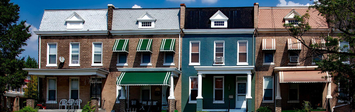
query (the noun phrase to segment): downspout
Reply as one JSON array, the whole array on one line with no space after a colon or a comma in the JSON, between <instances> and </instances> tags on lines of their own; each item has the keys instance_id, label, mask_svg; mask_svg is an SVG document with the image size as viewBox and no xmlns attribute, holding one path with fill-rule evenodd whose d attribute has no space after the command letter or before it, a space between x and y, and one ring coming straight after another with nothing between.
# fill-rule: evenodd
<instances>
[{"instance_id":1,"label":"downspout","mask_svg":"<svg viewBox=\"0 0 355 112\"><path fill-rule=\"evenodd\" d=\"M179 53L178 58L178 70L180 70L181 56L181 33L179 33L179 45L178 46L179 48L178 55Z\"/></svg>"},{"instance_id":2,"label":"downspout","mask_svg":"<svg viewBox=\"0 0 355 112\"><path fill-rule=\"evenodd\" d=\"M39 34L38 39L38 67L40 70L41 66L41 37Z\"/></svg>"}]
</instances>

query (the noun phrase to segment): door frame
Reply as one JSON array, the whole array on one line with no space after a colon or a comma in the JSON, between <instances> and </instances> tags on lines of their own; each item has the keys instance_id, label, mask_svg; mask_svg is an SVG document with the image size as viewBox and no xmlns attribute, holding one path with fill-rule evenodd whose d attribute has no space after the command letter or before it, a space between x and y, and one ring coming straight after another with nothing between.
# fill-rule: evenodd
<instances>
[{"instance_id":1,"label":"door frame","mask_svg":"<svg viewBox=\"0 0 355 112\"><path fill-rule=\"evenodd\" d=\"M142 91L144 90L149 90L149 100L151 100L151 95L152 97L151 92L151 86L141 86L140 89L140 101L144 101L143 100L142 98L144 97L142 97L143 93ZM148 89L148 88L149 88L150 89Z\"/></svg>"},{"instance_id":2,"label":"door frame","mask_svg":"<svg viewBox=\"0 0 355 112\"><path fill-rule=\"evenodd\" d=\"M235 82L236 87L235 96L235 108L237 108L238 93L238 83L246 83L246 87L247 85L247 80L243 81L238 81L238 79L237 81L238 77L243 77L247 78L247 76L236 76L236 82L235 80L236 84ZM247 94L247 87L244 89L246 89L245 98ZM246 104L246 99L244 101ZM240 108L241 108L244 106L242 105Z\"/></svg>"}]
</instances>

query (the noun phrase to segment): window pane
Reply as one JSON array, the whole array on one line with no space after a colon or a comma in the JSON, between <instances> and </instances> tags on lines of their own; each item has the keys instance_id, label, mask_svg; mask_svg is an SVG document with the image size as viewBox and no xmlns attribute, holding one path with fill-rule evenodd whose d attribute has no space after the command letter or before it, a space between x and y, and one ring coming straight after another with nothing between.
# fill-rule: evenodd
<instances>
[{"instance_id":1,"label":"window pane","mask_svg":"<svg viewBox=\"0 0 355 112\"><path fill-rule=\"evenodd\" d=\"M49 90L48 95L49 95L48 100L57 100L55 99L56 93L56 91L54 90Z\"/></svg>"},{"instance_id":2,"label":"window pane","mask_svg":"<svg viewBox=\"0 0 355 112\"><path fill-rule=\"evenodd\" d=\"M101 54L94 54L94 63L101 63Z\"/></svg>"},{"instance_id":3,"label":"window pane","mask_svg":"<svg viewBox=\"0 0 355 112\"><path fill-rule=\"evenodd\" d=\"M101 46L102 48L101 44L102 43L94 43L94 53L101 53Z\"/></svg>"},{"instance_id":4,"label":"window pane","mask_svg":"<svg viewBox=\"0 0 355 112\"><path fill-rule=\"evenodd\" d=\"M272 89L272 88L273 84L272 86L273 82L273 77L264 77L264 89Z\"/></svg>"},{"instance_id":5,"label":"window pane","mask_svg":"<svg viewBox=\"0 0 355 112\"><path fill-rule=\"evenodd\" d=\"M215 78L215 88L219 88L222 89L223 87L223 78Z\"/></svg>"},{"instance_id":6,"label":"window pane","mask_svg":"<svg viewBox=\"0 0 355 112\"><path fill-rule=\"evenodd\" d=\"M247 46L247 42L239 42L239 52L243 52L243 53L247 51L246 44Z\"/></svg>"},{"instance_id":7,"label":"window pane","mask_svg":"<svg viewBox=\"0 0 355 112\"><path fill-rule=\"evenodd\" d=\"M54 79L49 79L48 82L49 80L49 85L48 89L51 90L55 90L56 88L56 80Z\"/></svg>"},{"instance_id":8,"label":"window pane","mask_svg":"<svg viewBox=\"0 0 355 112\"><path fill-rule=\"evenodd\" d=\"M273 62L273 53L265 53L264 57L265 55L264 59L265 63L269 63Z\"/></svg>"},{"instance_id":9,"label":"window pane","mask_svg":"<svg viewBox=\"0 0 355 112\"><path fill-rule=\"evenodd\" d=\"M78 90L79 88L79 83L78 79L71 79L71 89L74 90Z\"/></svg>"},{"instance_id":10,"label":"window pane","mask_svg":"<svg viewBox=\"0 0 355 112\"><path fill-rule=\"evenodd\" d=\"M247 59L246 54L247 53L239 53L239 62L247 62L246 59L247 61L246 57Z\"/></svg>"},{"instance_id":11,"label":"window pane","mask_svg":"<svg viewBox=\"0 0 355 112\"><path fill-rule=\"evenodd\" d=\"M272 100L272 89L264 89L264 100Z\"/></svg>"},{"instance_id":12,"label":"window pane","mask_svg":"<svg viewBox=\"0 0 355 112\"><path fill-rule=\"evenodd\" d=\"M215 100L223 100L223 90L215 90Z\"/></svg>"},{"instance_id":13,"label":"window pane","mask_svg":"<svg viewBox=\"0 0 355 112\"><path fill-rule=\"evenodd\" d=\"M126 63L127 59L127 54L123 53L121 54L119 54L119 62L117 63Z\"/></svg>"},{"instance_id":14,"label":"window pane","mask_svg":"<svg viewBox=\"0 0 355 112\"><path fill-rule=\"evenodd\" d=\"M78 99L78 90L71 90L71 99Z\"/></svg>"},{"instance_id":15,"label":"window pane","mask_svg":"<svg viewBox=\"0 0 355 112\"><path fill-rule=\"evenodd\" d=\"M79 44L75 43L76 44L71 44L72 46L72 53L79 53Z\"/></svg>"},{"instance_id":16,"label":"window pane","mask_svg":"<svg viewBox=\"0 0 355 112\"><path fill-rule=\"evenodd\" d=\"M192 46L191 51L195 53L198 52L199 52L199 43L191 43L191 48Z\"/></svg>"},{"instance_id":17,"label":"window pane","mask_svg":"<svg viewBox=\"0 0 355 112\"><path fill-rule=\"evenodd\" d=\"M342 42L340 42L340 50L343 52L348 52L348 48L350 47L348 42L344 41Z\"/></svg>"},{"instance_id":18,"label":"window pane","mask_svg":"<svg viewBox=\"0 0 355 112\"><path fill-rule=\"evenodd\" d=\"M197 90L191 90L191 100L196 100L197 94Z\"/></svg>"},{"instance_id":19,"label":"window pane","mask_svg":"<svg viewBox=\"0 0 355 112\"><path fill-rule=\"evenodd\" d=\"M322 60L322 54L318 55L314 55L313 58L313 62L318 62Z\"/></svg>"},{"instance_id":20,"label":"window pane","mask_svg":"<svg viewBox=\"0 0 355 112\"><path fill-rule=\"evenodd\" d=\"M238 83L238 94L246 94L246 83Z\"/></svg>"},{"instance_id":21,"label":"window pane","mask_svg":"<svg viewBox=\"0 0 355 112\"><path fill-rule=\"evenodd\" d=\"M191 78L191 89L197 89L198 87L198 79L196 78Z\"/></svg>"},{"instance_id":22,"label":"window pane","mask_svg":"<svg viewBox=\"0 0 355 112\"><path fill-rule=\"evenodd\" d=\"M191 56L191 62L197 62L198 64L199 60L199 53L192 53Z\"/></svg>"},{"instance_id":23,"label":"window pane","mask_svg":"<svg viewBox=\"0 0 355 112\"><path fill-rule=\"evenodd\" d=\"M223 47L223 42L218 42L217 44L216 42L216 47Z\"/></svg>"},{"instance_id":24,"label":"window pane","mask_svg":"<svg viewBox=\"0 0 355 112\"><path fill-rule=\"evenodd\" d=\"M297 95L298 97L298 90L296 89L290 89L289 92L289 97L290 99L288 100L298 100Z\"/></svg>"},{"instance_id":25,"label":"window pane","mask_svg":"<svg viewBox=\"0 0 355 112\"><path fill-rule=\"evenodd\" d=\"M224 26L224 21L214 21L214 26Z\"/></svg>"},{"instance_id":26,"label":"window pane","mask_svg":"<svg viewBox=\"0 0 355 112\"><path fill-rule=\"evenodd\" d=\"M216 52L223 52L223 48L216 48Z\"/></svg>"},{"instance_id":27,"label":"window pane","mask_svg":"<svg viewBox=\"0 0 355 112\"><path fill-rule=\"evenodd\" d=\"M165 56L165 63L173 63L173 55L174 57L173 53L166 53Z\"/></svg>"},{"instance_id":28,"label":"window pane","mask_svg":"<svg viewBox=\"0 0 355 112\"><path fill-rule=\"evenodd\" d=\"M56 62L56 55L49 55L49 62L47 63L51 64L55 64Z\"/></svg>"},{"instance_id":29,"label":"window pane","mask_svg":"<svg viewBox=\"0 0 355 112\"><path fill-rule=\"evenodd\" d=\"M148 53L144 53L143 55L143 59L142 63L150 63L150 54Z\"/></svg>"},{"instance_id":30,"label":"window pane","mask_svg":"<svg viewBox=\"0 0 355 112\"><path fill-rule=\"evenodd\" d=\"M57 53L56 44L48 44L49 48L49 54L56 54Z\"/></svg>"},{"instance_id":31,"label":"window pane","mask_svg":"<svg viewBox=\"0 0 355 112\"><path fill-rule=\"evenodd\" d=\"M223 53L216 53L216 57L223 57Z\"/></svg>"},{"instance_id":32,"label":"window pane","mask_svg":"<svg viewBox=\"0 0 355 112\"><path fill-rule=\"evenodd\" d=\"M72 55L72 64L78 64L79 62L79 56L77 55Z\"/></svg>"},{"instance_id":33,"label":"window pane","mask_svg":"<svg viewBox=\"0 0 355 112\"><path fill-rule=\"evenodd\" d=\"M142 22L142 27L151 27L151 23L153 22Z\"/></svg>"}]
</instances>

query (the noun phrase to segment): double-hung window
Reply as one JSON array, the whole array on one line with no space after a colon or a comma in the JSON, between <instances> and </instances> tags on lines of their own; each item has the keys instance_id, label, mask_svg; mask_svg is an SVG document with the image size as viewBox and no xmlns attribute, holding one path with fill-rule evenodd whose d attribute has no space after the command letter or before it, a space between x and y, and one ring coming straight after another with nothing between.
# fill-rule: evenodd
<instances>
[{"instance_id":1,"label":"double-hung window","mask_svg":"<svg viewBox=\"0 0 355 112\"><path fill-rule=\"evenodd\" d=\"M264 61L263 65L274 65L274 51L265 51L264 54Z\"/></svg>"},{"instance_id":2,"label":"double-hung window","mask_svg":"<svg viewBox=\"0 0 355 112\"><path fill-rule=\"evenodd\" d=\"M57 66L57 43L48 43L47 46L47 66Z\"/></svg>"},{"instance_id":3,"label":"double-hung window","mask_svg":"<svg viewBox=\"0 0 355 112\"><path fill-rule=\"evenodd\" d=\"M289 99L288 103L299 103L299 84L289 84Z\"/></svg>"},{"instance_id":4,"label":"double-hung window","mask_svg":"<svg viewBox=\"0 0 355 112\"><path fill-rule=\"evenodd\" d=\"M189 98L189 103L195 103L197 102L196 99L198 91L198 77L196 76L190 76L189 79L190 84L188 85L190 85L189 90L190 88L190 92L189 95L190 93Z\"/></svg>"},{"instance_id":5,"label":"double-hung window","mask_svg":"<svg viewBox=\"0 0 355 112\"><path fill-rule=\"evenodd\" d=\"M152 66L151 61L151 53L149 52L142 52L142 55L141 62L140 66Z\"/></svg>"},{"instance_id":6,"label":"double-hung window","mask_svg":"<svg viewBox=\"0 0 355 112\"><path fill-rule=\"evenodd\" d=\"M55 78L48 78L47 83L47 102L45 103L55 103L53 104L57 103L57 79Z\"/></svg>"},{"instance_id":7,"label":"double-hung window","mask_svg":"<svg viewBox=\"0 0 355 112\"><path fill-rule=\"evenodd\" d=\"M70 61L69 66L80 66L80 44L78 43L70 43Z\"/></svg>"},{"instance_id":8,"label":"double-hung window","mask_svg":"<svg viewBox=\"0 0 355 112\"><path fill-rule=\"evenodd\" d=\"M128 53L120 52L119 54L118 52L117 58L117 62L116 66L128 66L127 61L127 57Z\"/></svg>"},{"instance_id":9,"label":"double-hung window","mask_svg":"<svg viewBox=\"0 0 355 112\"><path fill-rule=\"evenodd\" d=\"M166 66L175 65L174 62L174 52L165 52L164 55L164 65Z\"/></svg>"},{"instance_id":10,"label":"double-hung window","mask_svg":"<svg viewBox=\"0 0 355 112\"><path fill-rule=\"evenodd\" d=\"M314 54L312 58L312 64L315 65L317 61L318 62L321 61L323 56L323 54Z\"/></svg>"},{"instance_id":11,"label":"double-hung window","mask_svg":"<svg viewBox=\"0 0 355 112\"><path fill-rule=\"evenodd\" d=\"M274 95L273 90L273 77L271 76L266 76L264 77L263 92L264 90L263 95L263 102L273 102L273 95L274 97L273 93Z\"/></svg>"},{"instance_id":12,"label":"double-hung window","mask_svg":"<svg viewBox=\"0 0 355 112\"><path fill-rule=\"evenodd\" d=\"M238 50L237 54L238 52L237 56L238 54L237 58L238 56L237 61L238 59L237 64L238 65L248 65L248 60L247 62L248 58L248 53L247 55L248 47L248 41L238 41Z\"/></svg>"},{"instance_id":13,"label":"double-hung window","mask_svg":"<svg viewBox=\"0 0 355 112\"><path fill-rule=\"evenodd\" d=\"M79 99L79 79L77 78L71 78L70 81L70 99Z\"/></svg>"},{"instance_id":14,"label":"double-hung window","mask_svg":"<svg viewBox=\"0 0 355 112\"><path fill-rule=\"evenodd\" d=\"M215 46L214 53L214 59L215 57L214 61L214 64L217 65L222 64L220 65L224 64L224 41L215 41L215 43L214 48Z\"/></svg>"},{"instance_id":15,"label":"double-hung window","mask_svg":"<svg viewBox=\"0 0 355 112\"><path fill-rule=\"evenodd\" d=\"M214 94L213 99L214 97L213 102L214 103L224 103L224 77L222 76L214 76L214 87L213 96Z\"/></svg>"},{"instance_id":16,"label":"double-hung window","mask_svg":"<svg viewBox=\"0 0 355 112\"><path fill-rule=\"evenodd\" d=\"M188 65L200 65L200 42L198 41L191 41L190 44L190 64Z\"/></svg>"},{"instance_id":17,"label":"double-hung window","mask_svg":"<svg viewBox=\"0 0 355 112\"><path fill-rule=\"evenodd\" d=\"M102 43L100 42L95 42L93 43L92 58L93 56L92 61L92 66L102 66L102 50L103 52L102 47Z\"/></svg>"},{"instance_id":18,"label":"double-hung window","mask_svg":"<svg viewBox=\"0 0 355 112\"><path fill-rule=\"evenodd\" d=\"M350 47L349 45L349 42L343 41L339 43L339 48L340 52L350 52L348 51ZM349 56L345 55L341 55L341 58L340 58L342 61L342 63L347 64L351 63L350 62L350 60Z\"/></svg>"}]
</instances>

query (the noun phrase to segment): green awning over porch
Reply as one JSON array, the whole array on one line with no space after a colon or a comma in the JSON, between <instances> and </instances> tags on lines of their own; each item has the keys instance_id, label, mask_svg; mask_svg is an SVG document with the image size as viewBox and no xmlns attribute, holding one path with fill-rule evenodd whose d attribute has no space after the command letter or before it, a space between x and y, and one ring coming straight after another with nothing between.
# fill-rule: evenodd
<instances>
[{"instance_id":1,"label":"green awning over porch","mask_svg":"<svg viewBox=\"0 0 355 112\"><path fill-rule=\"evenodd\" d=\"M137 52L151 52L152 51L151 47L152 41L152 39L140 39L138 44L137 47Z\"/></svg>"},{"instance_id":2,"label":"green awning over porch","mask_svg":"<svg viewBox=\"0 0 355 112\"><path fill-rule=\"evenodd\" d=\"M160 50L162 52L174 52L175 48L175 39L162 39Z\"/></svg>"},{"instance_id":3,"label":"green awning over porch","mask_svg":"<svg viewBox=\"0 0 355 112\"><path fill-rule=\"evenodd\" d=\"M116 84L122 86L145 86L156 85L167 86L169 85L169 81L171 73L172 72L122 72L118 78L117 79Z\"/></svg>"},{"instance_id":4,"label":"green awning over porch","mask_svg":"<svg viewBox=\"0 0 355 112\"><path fill-rule=\"evenodd\" d=\"M116 39L116 40L112 49L114 53L115 52L128 52L128 48L127 48L129 40L130 39Z\"/></svg>"}]
</instances>

